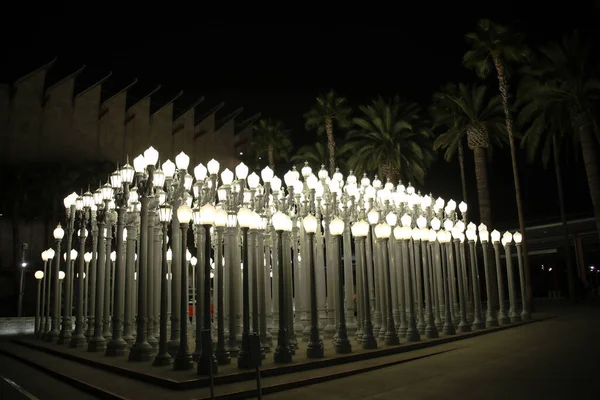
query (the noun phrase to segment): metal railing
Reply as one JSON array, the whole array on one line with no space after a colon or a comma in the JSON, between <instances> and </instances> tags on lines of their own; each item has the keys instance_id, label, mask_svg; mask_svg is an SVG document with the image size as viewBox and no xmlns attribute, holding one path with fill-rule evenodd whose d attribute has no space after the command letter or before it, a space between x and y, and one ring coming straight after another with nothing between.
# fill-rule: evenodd
<instances>
[{"instance_id":1,"label":"metal railing","mask_svg":"<svg viewBox=\"0 0 600 400\"><path fill-rule=\"evenodd\" d=\"M10 379L4 376L0 375L0 400L40 400L31 394L16 383Z\"/></svg>"}]
</instances>

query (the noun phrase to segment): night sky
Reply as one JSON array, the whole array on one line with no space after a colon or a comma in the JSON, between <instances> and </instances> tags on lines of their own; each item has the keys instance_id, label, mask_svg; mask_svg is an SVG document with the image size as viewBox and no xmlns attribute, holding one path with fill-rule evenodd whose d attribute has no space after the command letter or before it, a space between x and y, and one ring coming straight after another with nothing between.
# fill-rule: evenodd
<instances>
[{"instance_id":1,"label":"night sky","mask_svg":"<svg viewBox=\"0 0 600 400\"><path fill-rule=\"evenodd\" d=\"M261 111L263 116L282 120L292 130L295 142L299 145L315 141L315 135L304 130L302 115L309 109L318 93L333 88L354 106L366 103L378 95L390 96L396 94L427 107L433 92L446 82L470 82L477 78L461 66L461 59L467 49L464 34L473 30L478 19L484 17L503 23L511 23L527 34L528 42L534 46L577 28L597 37L600 31L592 26L600 15L589 1L572 1L567 4L572 8L550 8L545 1L527 1L529 9L510 1L494 2L479 2L442 6L428 2L411 9L377 9L373 17L355 14L355 23L350 17L330 19L325 15L318 21L306 20L305 24L260 22L253 17L220 19L198 10L197 20L163 22L155 18L132 18L124 16L114 20L88 14L84 19L54 9L51 14L20 21L18 29L4 25L2 31L9 61L1 66L2 81L8 82L58 56L58 61L47 77L54 82L86 63L87 67L78 82L84 88L113 70L113 75L105 90L116 91L138 76L139 82L130 95L141 97L160 83L163 87L153 98L153 107L157 107L183 89L185 94L176 101L176 109L182 109L200 96L207 96L200 112L222 101L227 104L220 116L244 106L243 119ZM553 166L546 171L539 165L527 165L521 153L520 165L527 220L535 222L559 217ZM516 227L516 210L509 151L494 151L493 163L489 165L493 219L498 227ZM574 217L591 216L591 203L581 157L575 159L571 150L569 164L564 166L568 213ZM429 171L423 191L457 199L461 198L460 177L457 163L446 163L440 158ZM476 193L472 154L466 152L469 202L476 209ZM489 85L497 91L497 81L492 79ZM384 21L375 15L386 16Z\"/></svg>"}]
</instances>

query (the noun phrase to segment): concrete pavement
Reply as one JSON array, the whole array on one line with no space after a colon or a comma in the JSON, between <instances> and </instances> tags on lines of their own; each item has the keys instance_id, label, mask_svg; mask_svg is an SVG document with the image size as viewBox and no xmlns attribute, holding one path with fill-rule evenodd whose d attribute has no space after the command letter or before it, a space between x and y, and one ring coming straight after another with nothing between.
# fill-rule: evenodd
<instances>
[{"instance_id":1,"label":"concrete pavement","mask_svg":"<svg viewBox=\"0 0 600 400\"><path fill-rule=\"evenodd\" d=\"M600 388L597 384L600 374L600 306L561 307L550 309L559 317L435 348L442 351L446 346L461 347L456 350L403 364L332 381L294 389L264 397L280 400L288 400L312 398L341 399L509 399L591 399L600 397Z\"/></svg>"}]
</instances>

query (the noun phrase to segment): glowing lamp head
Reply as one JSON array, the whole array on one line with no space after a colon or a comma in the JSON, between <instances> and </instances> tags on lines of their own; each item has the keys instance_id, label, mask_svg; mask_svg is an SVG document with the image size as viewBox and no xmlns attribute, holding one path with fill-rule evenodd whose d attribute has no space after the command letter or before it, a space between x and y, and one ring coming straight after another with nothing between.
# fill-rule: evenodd
<instances>
[{"instance_id":1,"label":"glowing lamp head","mask_svg":"<svg viewBox=\"0 0 600 400\"><path fill-rule=\"evenodd\" d=\"M338 217L335 217L329 224L329 229L331 234L335 236L337 236L342 235L342 234L344 230L344 221Z\"/></svg>"},{"instance_id":2,"label":"glowing lamp head","mask_svg":"<svg viewBox=\"0 0 600 400\"><path fill-rule=\"evenodd\" d=\"M269 167L267 165L261 172L261 178L264 183L270 183L273 178L274 174L273 170Z\"/></svg>"},{"instance_id":3,"label":"glowing lamp head","mask_svg":"<svg viewBox=\"0 0 600 400\"><path fill-rule=\"evenodd\" d=\"M274 176L271 180L271 187L273 191L278 192L280 191L282 182L281 183L281 179L276 176Z\"/></svg>"},{"instance_id":4,"label":"glowing lamp head","mask_svg":"<svg viewBox=\"0 0 600 400\"><path fill-rule=\"evenodd\" d=\"M397 223L397 221L398 219L396 214L392 212L390 212L386 215L385 219L387 224L391 226L395 226Z\"/></svg>"},{"instance_id":5,"label":"glowing lamp head","mask_svg":"<svg viewBox=\"0 0 600 400\"><path fill-rule=\"evenodd\" d=\"M227 168L221 172L221 180L224 185L230 185L233 181L234 176L233 172Z\"/></svg>"},{"instance_id":6,"label":"glowing lamp head","mask_svg":"<svg viewBox=\"0 0 600 400\"><path fill-rule=\"evenodd\" d=\"M286 187L293 187L297 179L297 178L296 174L292 171L290 169L284 176L284 180Z\"/></svg>"},{"instance_id":7,"label":"glowing lamp head","mask_svg":"<svg viewBox=\"0 0 600 400\"><path fill-rule=\"evenodd\" d=\"M501 242L500 241L501 235L499 231L497 230L493 230L491 233L491 239L493 243Z\"/></svg>"},{"instance_id":8,"label":"glowing lamp head","mask_svg":"<svg viewBox=\"0 0 600 400\"><path fill-rule=\"evenodd\" d=\"M189 156L182 151L176 156L175 161L176 165L179 170L185 170L188 168L190 159Z\"/></svg>"},{"instance_id":9,"label":"glowing lamp head","mask_svg":"<svg viewBox=\"0 0 600 400\"><path fill-rule=\"evenodd\" d=\"M403 227L410 227L412 220L412 219L409 215L405 213L401 218L401 223Z\"/></svg>"},{"instance_id":10,"label":"glowing lamp head","mask_svg":"<svg viewBox=\"0 0 600 400\"><path fill-rule=\"evenodd\" d=\"M148 166L154 166L156 165L158 161L159 155L158 151L151 146L149 148L144 151L144 157Z\"/></svg>"},{"instance_id":11,"label":"glowing lamp head","mask_svg":"<svg viewBox=\"0 0 600 400\"><path fill-rule=\"evenodd\" d=\"M431 221L430 223L431 227L434 231L438 231L440 229L441 225L441 221L436 217L434 217Z\"/></svg>"},{"instance_id":12,"label":"glowing lamp head","mask_svg":"<svg viewBox=\"0 0 600 400\"><path fill-rule=\"evenodd\" d=\"M220 227L225 227L227 224L228 215L226 211L223 208L216 210L214 217L214 222L215 226Z\"/></svg>"},{"instance_id":13,"label":"glowing lamp head","mask_svg":"<svg viewBox=\"0 0 600 400\"><path fill-rule=\"evenodd\" d=\"M481 230L480 228L479 233L479 238L482 243L488 243L489 241L489 234L487 230Z\"/></svg>"},{"instance_id":14,"label":"glowing lamp head","mask_svg":"<svg viewBox=\"0 0 600 400\"><path fill-rule=\"evenodd\" d=\"M250 189L256 189L258 186L260 182L260 179L258 175L254 172L247 177L248 187L249 185Z\"/></svg>"},{"instance_id":15,"label":"glowing lamp head","mask_svg":"<svg viewBox=\"0 0 600 400\"><path fill-rule=\"evenodd\" d=\"M135 173L144 173L145 169L147 165L146 161L143 155L141 155L141 154L134 158L133 163L133 169ZM131 168L132 167L127 164L121 169L121 171L125 171L125 167ZM123 172L120 177L123 178Z\"/></svg>"},{"instance_id":16,"label":"glowing lamp head","mask_svg":"<svg viewBox=\"0 0 600 400\"><path fill-rule=\"evenodd\" d=\"M448 231L450 231L453 227L454 225L452 221L453 220L447 219L445 220L444 221L444 229Z\"/></svg>"},{"instance_id":17,"label":"glowing lamp head","mask_svg":"<svg viewBox=\"0 0 600 400\"><path fill-rule=\"evenodd\" d=\"M467 210L467 204L463 201L462 200L460 204L459 202L458 208L459 207L460 212L464 214Z\"/></svg>"},{"instance_id":18,"label":"glowing lamp head","mask_svg":"<svg viewBox=\"0 0 600 400\"><path fill-rule=\"evenodd\" d=\"M522 234L518 231L513 234L513 239L516 244L521 244L522 240Z\"/></svg>"},{"instance_id":19,"label":"glowing lamp head","mask_svg":"<svg viewBox=\"0 0 600 400\"><path fill-rule=\"evenodd\" d=\"M171 221L172 217L172 209L171 205L164 203L159 207L158 214L160 222L167 223Z\"/></svg>"},{"instance_id":20,"label":"glowing lamp head","mask_svg":"<svg viewBox=\"0 0 600 400\"><path fill-rule=\"evenodd\" d=\"M86 252L84 255L84 260L87 264L88 263L92 260L92 253L90 252Z\"/></svg>"},{"instance_id":21,"label":"glowing lamp head","mask_svg":"<svg viewBox=\"0 0 600 400\"><path fill-rule=\"evenodd\" d=\"M237 219L240 226L240 227L245 228L250 228L252 223L252 211L245 207L241 207L237 214Z\"/></svg>"},{"instance_id":22,"label":"glowing lamp head","mask_svg":"<svg viewBox=\"0 0 600 400\"><path fill-rule=\"evenodd\" d=\"M44 262L48 261L48 259L47 250L44 250L43 252L42 250L41 257Z\"/></svg>"},{"instance_id":23,"label":"glowing lamp head","mask_svg":"<svg viewBox=\"0 0 600 400\"><path fill-rule=\"evenodd\" d=\"M303 220L303 226L306 232L309 233L315 233L318 227L318 220L313 215L309 214Z\"/></svg>"},{"instance_id":24,"label":"glowing lamp head","mask_svg":"<svg viewBox=\"0 0 600 400\"><path fill-rule=\"evenodd\" d=\"M214 159L212 159L207 163L207 167L209 174L214 175L215 175L218 173L220 166L219 162Z\"/></svg>"},{"instance_id":25,"label":"glowing lamp head","mask_svg":"<svg viewBox=\"0 0 600 400\"><path fill-rule=\"evenodd\" d=\"M199 181L203 181L206 179L207 173L208 172L206 167L202 164L200 162L194 169L194 174L195 178Z\"/></svg>"},{"instance_id":26,"label":"glowing lamp head","mask_svg":"<svg viewBox=\"0 0 600 400\"><path fill-rule=\"evenodd\" d=\"M301 172L302 176L306 179L312 173L312 169L308 164L308 162L305 162L305 164L301 170Z\"/></svg>"},{"instance_id":27,"label":"glowing lamp head","mask_svg":"<svg viewBox=\"0 0 600 400\"><path fill-rule=\"evenodd\" d=\"M356 237L366 237L368 234L369 229L369 225L367 221L363 220L358 221L352 225L351 230L353 236Z\"/></svg>"},{"instance_id":28,"label":"glowing lamp head","mask_svg":"<svg viewBox=\"0 0 600 400\"><path fill-rule=\"evenodd\" d=\"M48 260L52 260L53 259L55 255L55 251L51 248L47 249L49 250L46 250Z\"/></svg>"},{"instance_id":29,"label":"glowing lamp head","mask_svg":"<svg viewBox=\"0 0 600 400\"><path fill-rule=\"evenodd\" d=\"M181 206L178 207L177 212L177 217L180 223L183 223L188 224L190 221L192 217L192 212L193 212L191 208L188 204L184 202Z\"/></svg>"},{"instance_id":30,"label":"glowing lamp head","mask_svg":"<svg viewBox=\"0 0 600 400\"><path fill-rule=\"evenodd\" d=\"M242 162L243 163L238 164L235 169L235 172L237 179L246 179L248 175L249 170L247 166Z\"/></svg>"},{"instance_id":31,"label":"glowing lamp head","mask_svg":"<svg viewBox=\"0 0 600 400\"><path fill-rule=\"evenodd\" d=\"M54 229L53 234L54 238L57 240L61 240L64 236L64 230L59 223L57 226L58 227Z\"/></svg>"},{"instance_id":32,"label":"glowing lamp head","mask_svg":"<svg viewBox=\"0 0 600 400\"><path fill-rule=\"evenodd\" d=\"M167 179L172 179L176 169L176 167L174 163L168 159L162 164L162 169L164 174Z\"/></svg>"},{"instance_id":33,"label":"glowing lamp head","mask_svg":"<svg viewBox=\"0 0 600 400\"><path fill-rule=\"evenodd\" d=\"M386 223L381 223L377 225L376 225L374 229L376 237L382 239L387 239L390 237L391 233L391 226Z\"/></svg>"},{"instance_id":34,"label":"glowing lamp head","mask_svg":"<svg viewBox=\"0 0 600 400\"><path fill-rule=\"evenodd\" d=\"M476 231L471 229L467 229L466 232L466 236L469 241L477 241L477 235Z\"/></svg>"},{"instance_id":35,"label":"glowing lamp head","mask_svg":"<svg viewBox=\"0 0 600 400\"><path fill-rule=\"evenodd\" d=\"M425 228L427 224L427 222L426 218L422 215L418 217L416 222L418 227L421 229Z\"/></svg>"},{"instance_id":36,"label":"glowing lamp head","mask_svg":"<svg viewBox=\"0 0 600 400\"><path fill-rule=\"evenodd\" d=\"M317 177L313 174L311 174L306 177L306 181L307 185L310 190L315 190L317 186L318 182L318 181Z\"/></svg>"},{"instance_id":37,"label":"glowing lamp head","mask_svg":"<svg viewBox=\"0 0 600 400\"><path fill-rule=\"evenodd\" d=\"M59 271L59 280L63 280L65 277L65 272L63 271Z\"/></svg>"},{"instance_id":38,"label":"glowing lamp head","mask_svg":"<svg viewBox=\"0 0 600 400\"><path fill-rule=\"evenodd\" d=\"M373 225L377 224L379 221L379 212L374 209L371 209L367 215L367 218L370 224Z\"/></svg>"},{"instance_id":39,"label":"glowing lamp head","mask_svg":"<svg viewBox=\"0 0 600 400\"><path fill-rule=\"evenodd\" d=\"M284 231L287 227L288 223L287 222L288 216L281 212L277 212L272 216L271 221L273 226L276 231Z\"/></svg>"},{"instance_id":40,"label":"glowing lamp head","mask_svg":"<svg viewBox=\"0 0 600 400\"><path fill-rule=\"evenodd\" d=\"M170 248L169 247L166 253L166 260L169 262L173 261L172 260L172 249Z\"/></svg>"},{"instance_id":41,"label":"glowing lamp head","mask_svg":"<svg viewBox=\"0 0 600 400\"><path fill-rule=\"evenodd\" d=\"M43 271L39 270L37 271L36 271L34 275L36 280L39 280L43 279L44 275Z\"/></svg>"}]
</instances>

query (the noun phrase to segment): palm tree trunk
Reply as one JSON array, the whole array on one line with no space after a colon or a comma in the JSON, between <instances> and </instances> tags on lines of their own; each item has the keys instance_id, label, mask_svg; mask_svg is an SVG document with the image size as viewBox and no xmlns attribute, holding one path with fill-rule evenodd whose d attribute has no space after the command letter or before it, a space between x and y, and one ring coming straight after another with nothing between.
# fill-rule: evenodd
<instances>
[{"instance_id":1,"label":"palm tree trunk","mask_svg":"<svg viewBox=\"0 0 600 400\"><path fill-rule=\"evenodd\" d=\"M596 144L590 129L590 125L586 123L579 125L579 134L583 157L588 183L589 189L594 211L598 233L600 236L600 174L596 152Z\"/></svg>"},{"instance_id":2,"label":"palm tree trunk","mask_svg":"<svg viewBox=\"0 0 600 400\"><path fill-rule=\"evenodd\" d=\"M465 173L464 160L464 156L462 140L461 140L458 145L458 157L460 169L461 177L462 191L463 201L468 204L467 195L466 182ZM468 219L466 214L464 217L465 221L463 222L468 225Z\"/></svg>"},{"instance_id":3,"label":"palm tree trunk","mask_svg":"<svg viewBox=\"0 0 600 400\"><path fill-rule=\"evenodd\" d=\"M331 117L327 117L325 122L326 126L326 131L328 143L329 163L329 169L330 177L332 177L335 172L335 141L333 133L333 122Z\"/></svg>"},{"instance_id":4,"label":"palm tree trunk","mask_svg":"<svg viewBox=\"0 0 600 400\"><path fill-rule=\"evenodd\" d=\"M478 194L480 218L480 221L488 226L491 226L491 205L490 201L487 168L487 164L486 149L482 147L475 147L473 150L474 156L476 179Z\"/></svg>"},{"instance_id":5,"label":"palm tree trunk","mask_svg":"<svg viewBox=\"0 0 600 400\"><path fill-rule=\"evenodd\" d=\"M575 279L573 267L571 262L569 238L568 235L567 219L565 209L564 196L560 166L559 161L559 153L557 141L555 136L553 136L553 154L558 194L561 219L563 231L564 241L565 260L566 264L569 290L569 297L571 301L575 301Z\"/></svg>"},{"instance_id":6,"label":"palm tree trunk","mask_svg":"<svg viewBox=\"0 0 600 400\"><path fill-rule=\"evenodd\" d=\"M267 150L268 152L268 158L269 166L273 171L275 167L275 163L274 150L273 145L269 145Z\"/></svg>"},{"instance_id":7,"label":"palm tree trunk","mask_svg":"<svg viewBox=\"0 0 600 400\"><path fill-rule=\"evenodd\" d=\"M522 203L520 185L516 155L516 148L513 130L513 123L508 101L508 84L503 65L500 58L496 56L493 59L496 69L505 117L505 122L510 144L512 164L514 182L519 224L519 228L522 235L522 247L524 262L525 277L527 290L527 301L529 310L534 311L533 298L533 294L531 282L530 269L524 219L523 207Z\"/></svg>"}]
</instances>

